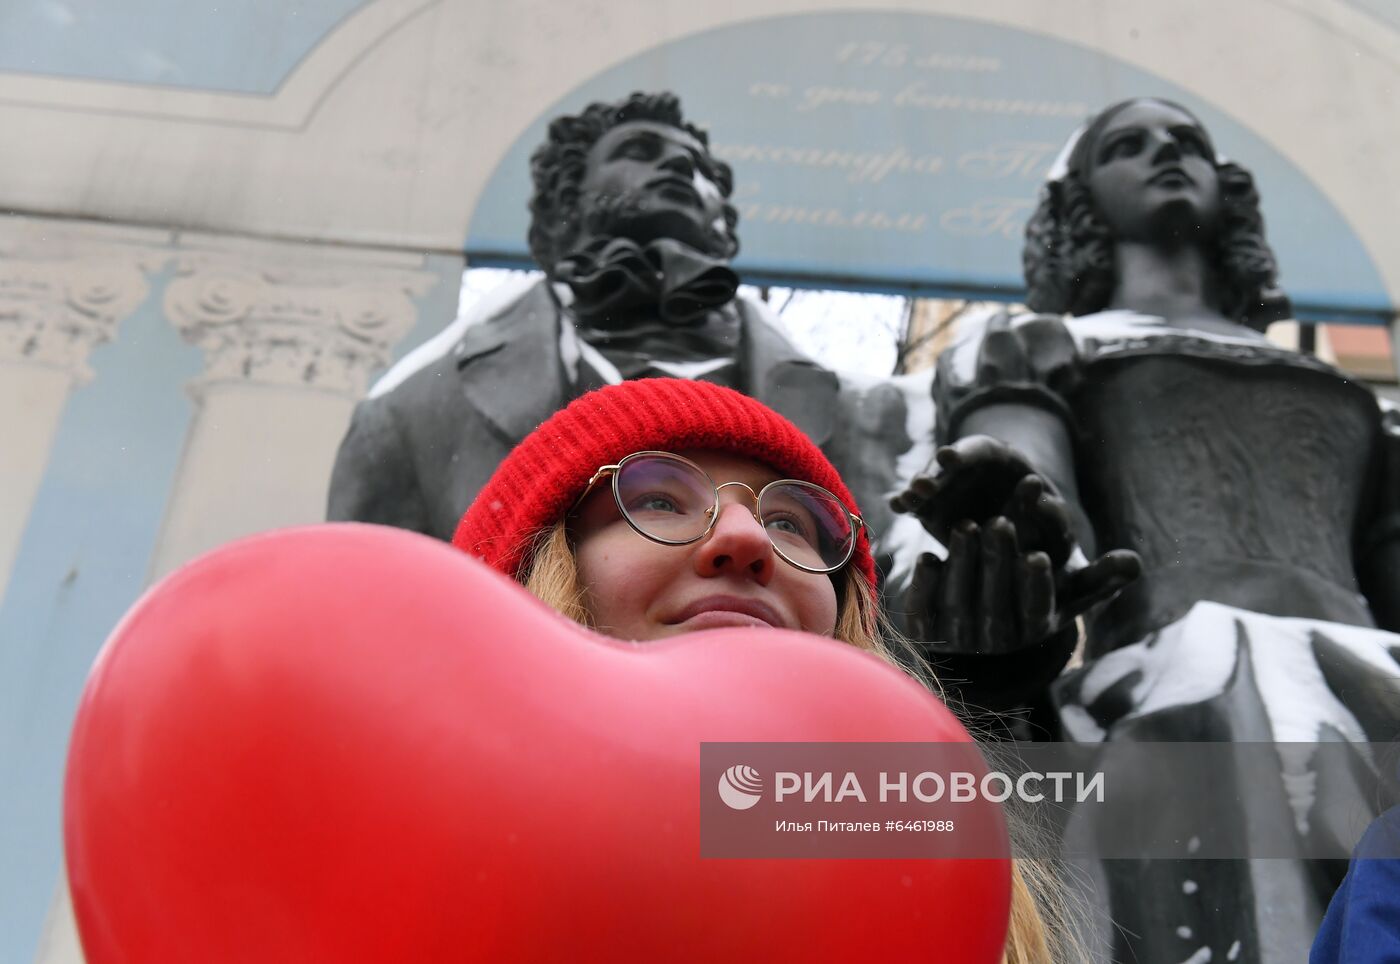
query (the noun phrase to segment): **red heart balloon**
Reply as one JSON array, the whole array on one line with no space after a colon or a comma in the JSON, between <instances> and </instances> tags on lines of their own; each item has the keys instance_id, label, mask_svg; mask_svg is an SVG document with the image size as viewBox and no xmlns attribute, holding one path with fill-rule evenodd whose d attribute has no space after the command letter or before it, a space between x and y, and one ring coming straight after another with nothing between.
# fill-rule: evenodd
<instances>
[{"instance_id":1,"label":"red heart balloon","mask_svg":"<svg viewBox=\"0 0 1400 964\"><path fill-rule=\"evenodd\" d=\"M167 578L133 607L100 654L83 697L71 743L65 802L67 861L77 921L88 962L302 962L851 960L999 961L1008 914L1009 866L1005 860L706 860L699 858L700 741L963 741L967 736L949 713L900 673L842 644L782 631L717 630L644 646L603 639L547 610L515 584L443 543L379 526L327 525L262 535L216 550Z\"/></svg>"}]
</instances>

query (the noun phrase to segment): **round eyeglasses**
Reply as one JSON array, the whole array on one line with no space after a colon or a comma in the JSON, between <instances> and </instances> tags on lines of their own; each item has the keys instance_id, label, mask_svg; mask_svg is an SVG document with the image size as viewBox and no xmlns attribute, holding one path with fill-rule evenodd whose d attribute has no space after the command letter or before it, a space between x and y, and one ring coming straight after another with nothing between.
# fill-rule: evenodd
<instances>
[{"instance_id":1,"label":"round eyeglasses","mask_svg":"<svg viewBox=\"0 0 1400 964\"><path fill-rule=\"evenodd\" d=\"M756 492L742 481L716 484L698 464L669 452L643 451L628 456L615 465L603 465L592 476L575 509L602 479L610 475L612 492L623 519L641 536L664 545L687 545L705 538L714 527L720 511L720 490L733 485L747 489L756 502L755 515L780 558L797 569L811 573L831 573L843 567L853 555L858 536L865 523L828 490L808 482L783 478L769 483Z\"/></svg>"}]
</instances>

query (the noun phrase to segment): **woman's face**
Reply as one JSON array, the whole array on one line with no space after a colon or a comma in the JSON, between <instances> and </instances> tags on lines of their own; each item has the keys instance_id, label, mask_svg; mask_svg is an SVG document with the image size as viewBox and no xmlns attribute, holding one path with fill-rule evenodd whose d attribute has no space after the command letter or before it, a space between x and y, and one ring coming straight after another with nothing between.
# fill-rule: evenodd
<instances>
[{"instance_id":1,"label":"woman's face","mask_svg":"<svg viewBox=\"0 0 1400 964\"><path fill-rule=\"evenodd\" d=\"M1119 240L1150 242L1206 234L1214 230L1219 213L1219 179L1208 137L1191 116L1165 103L1141 99L1118 111L1100 131L1086 161L1086 180L1096 212Z\"/></svg>"},{"instance_id":2,"label":"woman's face","mask_svg":"<svg viewBox=\"0 0 1400 964\"><path fill-rule=\"evenodd\" d=\"M598 630L619 639L649 641L701 629L731 626L779 627L830 636L834 633L837 614L836 591L831 576L802 572L781 559L754 515L753 497L739 485L722 489L720 514L707 538L684 546L661 545L640 536L622 519L610 489L600 485L581 506L572 525L578 568L586 605ZM702 467L718 485L735 480L758 490L781 475L750 459L710 452L681 453Z\"/></svg>"}]
</instances>

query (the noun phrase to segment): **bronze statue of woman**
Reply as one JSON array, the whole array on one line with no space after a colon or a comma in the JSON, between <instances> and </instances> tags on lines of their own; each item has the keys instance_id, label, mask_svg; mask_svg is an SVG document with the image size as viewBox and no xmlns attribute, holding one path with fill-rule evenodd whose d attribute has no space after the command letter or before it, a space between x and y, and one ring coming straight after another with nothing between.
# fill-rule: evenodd
<instances>
[{"instance_id":1,"label":"bronze statue of woman","mask_svg":"<svg viewBox=\"0 0 1400 964\"><path fill-rule=\"evenodd\" d=\"M1274 346L1261 329L1291 310L1278 289L1252 177L1218 155L1206 130L1187 109L1159 99L1134 99L1111 106L1090 121L1066 149L1028 225L1024 261L1032 316L1000 317L940 358L935 390L942 450L932 473L895 500L897 508L918 513L933 534L959 543L953 560L989 546L1030 475L1069 521L1047 548L1064 560L1067 533L1086 554L1132 551L1142 558L1142 576L1089 614L1084 666L1050 680L1064 660L1039 661L1060 734L1077 741L1391 741L1400 732L1400 437L1396 420L1363 385L1313 357ZM1300 960L1333 884L1317 867L1225 864L1186 885L1184 865L1153 867L1111 867L1106 871L1121 957L1139 961L1180 961L1208 946L1216 961ZM1306 790L1336 782L1297 758L1282 763L1278 803L1301 837L1330 832L1321 794ZM967 580L929 560L922 581L933 595L975 594ZM983 659L974 636L962 640L965 659ZM999 665L1015 666L1015 652L1002 652ZM1230 799L1229 774L1222 775L1221 799ZM981 526L948 524L971 515ZM995 691L997 680L970 683Z\"/></svg>"}]
</instances>

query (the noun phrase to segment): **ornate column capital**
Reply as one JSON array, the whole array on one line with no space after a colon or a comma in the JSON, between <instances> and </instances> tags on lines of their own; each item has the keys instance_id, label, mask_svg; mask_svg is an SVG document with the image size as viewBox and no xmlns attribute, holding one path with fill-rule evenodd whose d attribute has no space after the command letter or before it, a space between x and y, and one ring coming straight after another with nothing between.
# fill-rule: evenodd
<instances>
[{"instance_id":1,"label":"ornate column capital","mask_svg":"<svg viewBox=\"0 0 1400 964\"><path fill-rule=\"evenodd\" d=\"M166 289L165 311L182 335L205 351L206 369L192 387L197 395L213 383L233 381L328 391L358 400L365 393L370 372L387 365L393 344L411 329L418 316L414 298L428 292L438 276L421 268L422 259L390 252L371 252L326 246L250 243L229 239L184 242L176 260L178 275Z\"/></svg>"},{"instance_id":2,"label":"ornate column capital","mask_svg":"<svg viewBox=\"0 0 1400 964\"><path fill-rule=\"evenodd\" d=\"M159 269L168 257L163 232L121 228L92 223L13 217L0 219L0 361L27 363L64 370L79 384L92 378L86 361L93 347L114 337L119 322L137 308L149 294L148 274Z\"/></svg>"}]
</instances>

